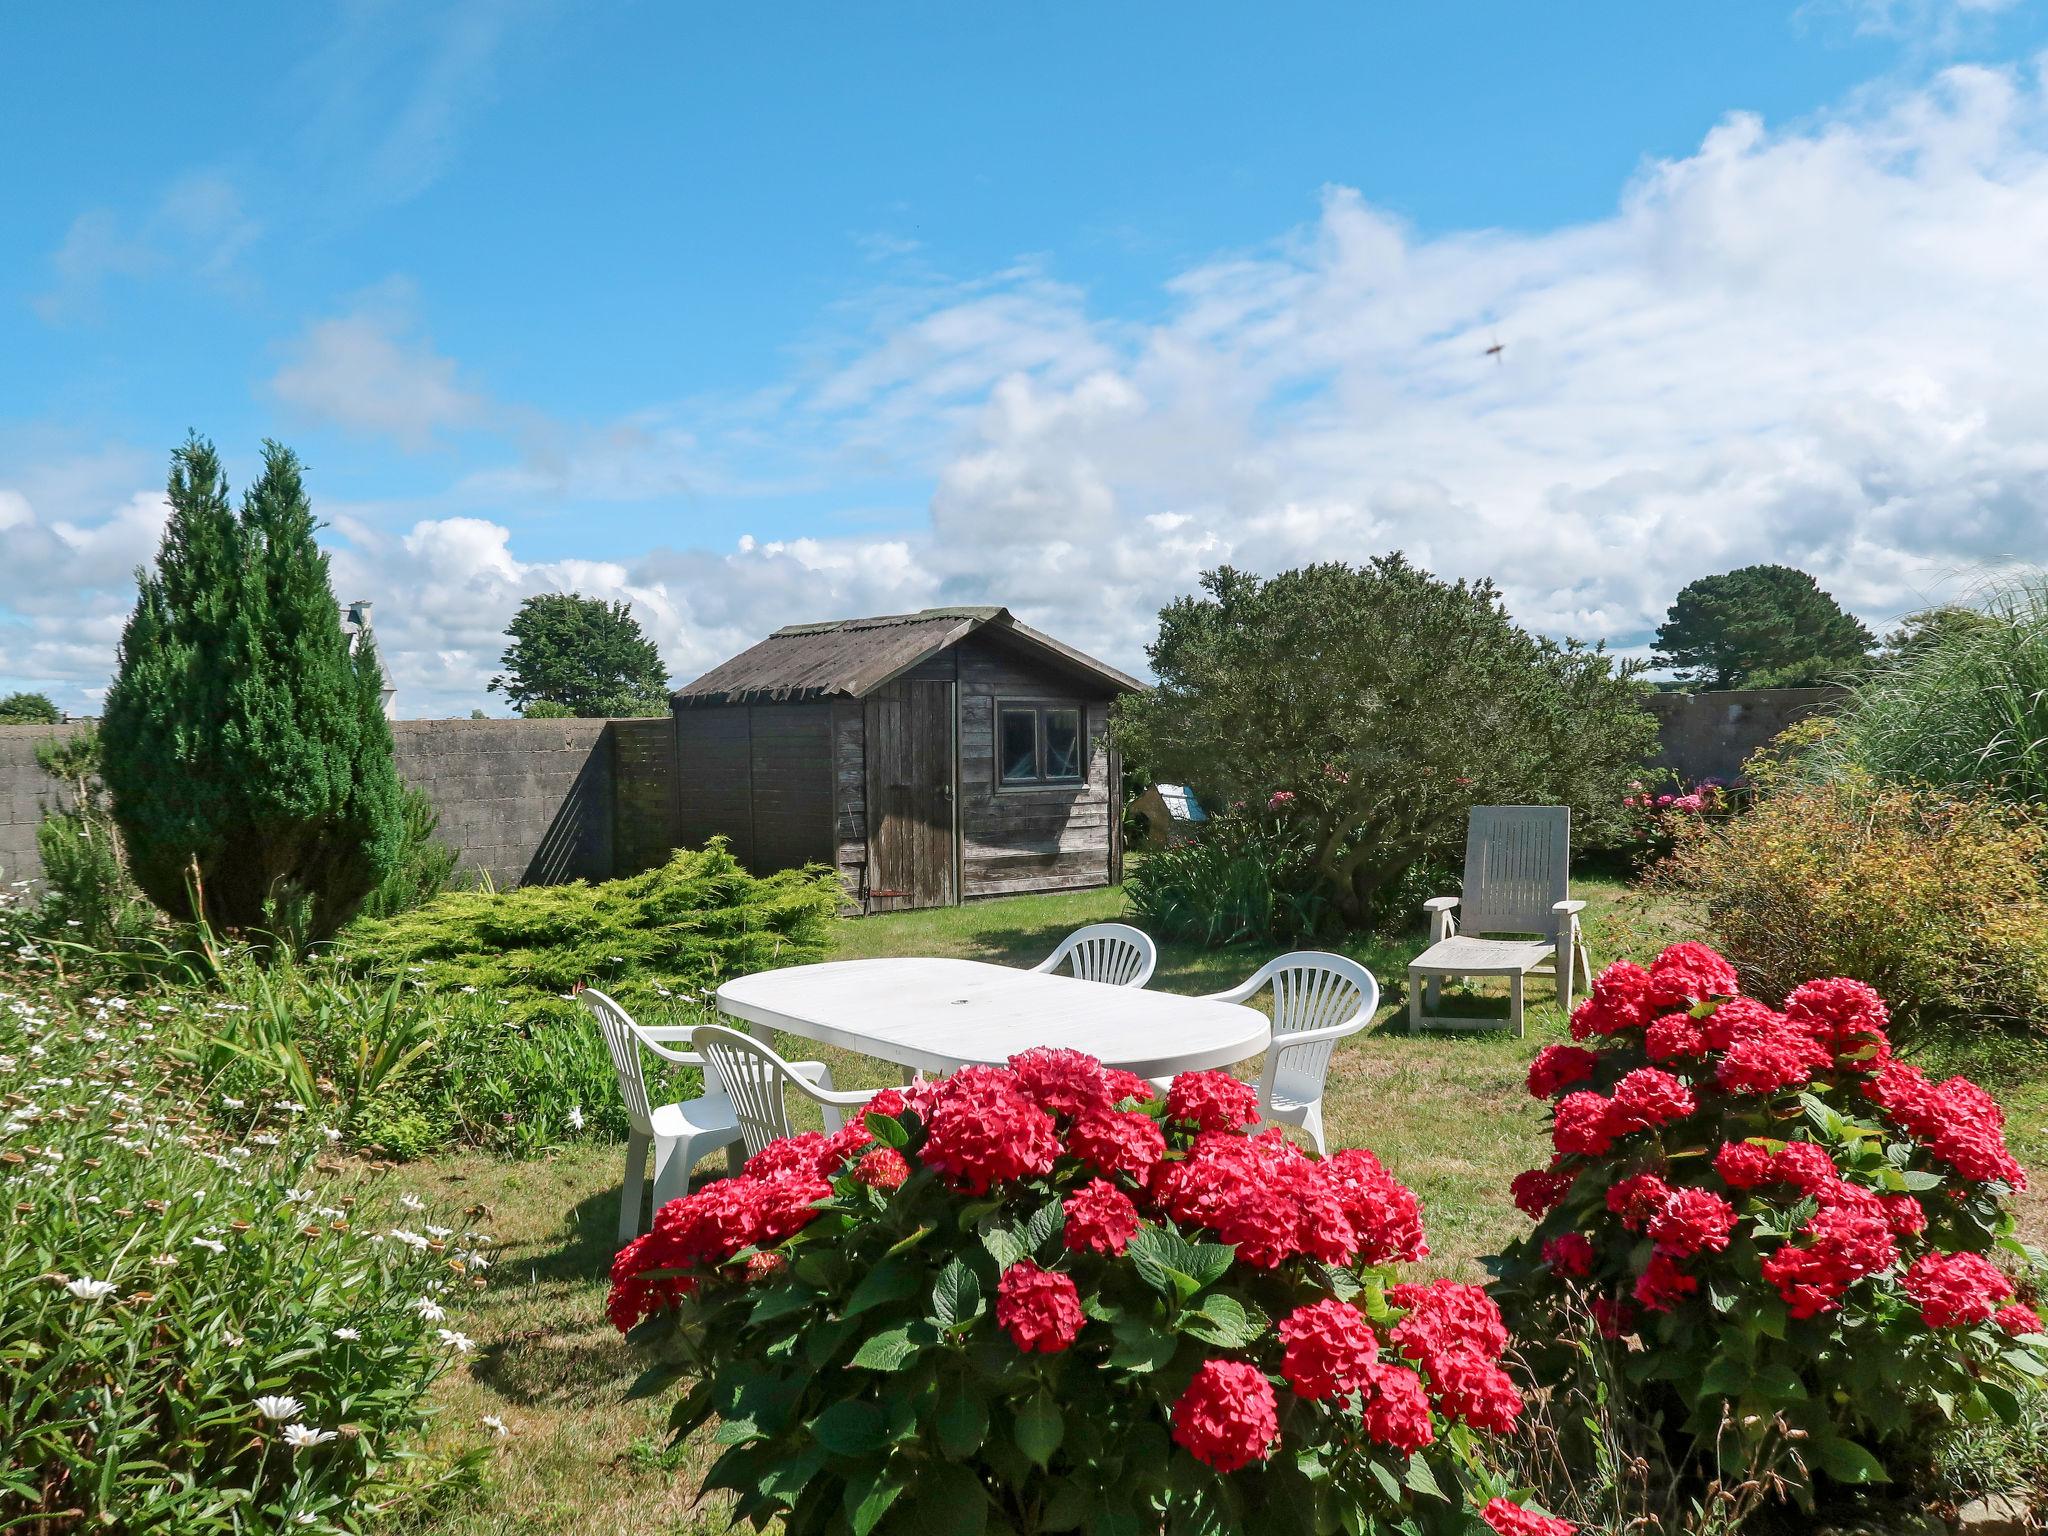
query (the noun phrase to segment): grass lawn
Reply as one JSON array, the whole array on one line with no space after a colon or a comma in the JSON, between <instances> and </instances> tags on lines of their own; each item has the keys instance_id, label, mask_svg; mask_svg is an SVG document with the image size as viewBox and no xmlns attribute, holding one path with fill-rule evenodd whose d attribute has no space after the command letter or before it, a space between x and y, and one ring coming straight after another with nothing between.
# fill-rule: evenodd
<instances>
[{"instance_id":1,"label":"grass lawn","mask_svg":"<svg viewBox=\"0 0 2048 1536\"><path fill-rule=\"evenodd\" d=\"M604 1319L605 1272L613 1249L622 1152L585 1147L526 1164L469 1154L430 1159L405 1170L419 1191L487 1208L501 1247L494 1282L460 1324L481 1347L438 1391L450 1436L468 1442L483 1415L502 1417L509 1429L483 1489L435 1515L422 1528L446 1536L523 1536L527 1533L708 1532L725 1524L715 1509L691 1509L691 1495L711 1450L693 1442L677 1455L664 1450L666 1404L624 1401L638 1364ZM1519 1231L1523 1221L1504 1196L1507 1180L1541 1156L1541 1114L1522 1086L1527 1061L1541 1045L1567 1035L1548 983L1532 984L1526 1039L1500 1033L1408 1036L1403 1026L1405 960L1423 945L1421 931L1402 938L1364 937L1344 946L1382 981L1382 1010L1373 1028L1341 1047L1333 1061L1326 1112L1331 1145L1368 1145L1423 1198L1432 1253L1422 1272L1480 1279L1476 1258ZM837 956L950 955L1013 964L1035 964L1073 927L1122 915L1117 890L1000 899L951 909L846 920L839 929ZM1585 921L1596 967L1618 957L1645 959L1672 938L1693 936L1682 912L1613 881L1579 880L1575 893L1590 902ZM1941 1063L1980 1076L2012 1105L2011 1140L2030 1168L2048 1167L2048 1074L2028 1055ZM1218 990L1250 974L1269 952L1164 945L1153 988L1190 993ZM877 1085L898 1080L888 1065L827 1050L841 1086ZM2030 1197L2023 1215L2041 1241L2042 1206ZM1464 1010L1505 1012L1504 994ZM817 1054L815 1045L784 1041L796 1054Z\"/></svg>"}]
</instances>

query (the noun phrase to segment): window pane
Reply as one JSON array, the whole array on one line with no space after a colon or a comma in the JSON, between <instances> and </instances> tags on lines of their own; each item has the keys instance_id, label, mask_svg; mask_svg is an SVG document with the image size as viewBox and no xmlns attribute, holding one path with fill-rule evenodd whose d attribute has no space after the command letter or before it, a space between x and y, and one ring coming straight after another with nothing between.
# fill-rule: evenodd
<instances>
[{"instance_id":1,"label":"window pane","mask_svg":"<svg viewBox=\"0 0 2048 1536\"><path fill-rule=\"evenodd\" d=\"M1000 718L999 758L1002 780L1006 782L1035 781L1038 776L1036 753L1036 712L1028 709L1002 710Z\"/></svg>"},{"instance_id":2,"label":"window pane","mask_svg":"<svg viewBox=\"0 0 2048 1536\"><path fill-rule=\"evenodd\" d=\"M1080 729L1080 713L1075 710L1048 710L1045 715L1045 777L1057 780L1079 780L1082 776Z\"/></svg>"}]
</instances>

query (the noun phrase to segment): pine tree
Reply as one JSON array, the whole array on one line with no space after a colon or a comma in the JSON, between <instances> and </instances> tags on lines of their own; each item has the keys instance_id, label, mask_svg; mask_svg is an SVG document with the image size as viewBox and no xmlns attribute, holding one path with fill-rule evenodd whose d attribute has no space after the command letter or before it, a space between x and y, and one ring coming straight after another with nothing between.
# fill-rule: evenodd
<instances>
[{"instance_id":1,"label":"pine tree","mask_svg":"<svg viewBox=\"0 0 2048 1536\"><path fill-rule=\"evenodd\" d=\"M1875 642L1869 631L1805 572L1786 566L1765 564L1699 578L1681 590L1657 633L1654 665L1676 669L1685 680L1715 688L1800 686L1835 681L1862 669Z\"/></svg>"},{"instance_id":2,"label":"pine tree","mask_svg":"<svg viewBox=\"0 0 2048 1536\"><path fill-rule=\"evenodd\" d=\"M195 436L174 455L168 491L172 509L155 570L139 573L140 598L122 638L118 674L108 694L102 731L106 779L137 884L167 911L187 913L187 877L196 866L207 919L223 927L318 939L333 933L400 860L403 837L402 804L374 649L366 642L350 657L298 461L284 446L266 443L263 472L235 517L214 448Z\"/></svg>"}]
</instances>

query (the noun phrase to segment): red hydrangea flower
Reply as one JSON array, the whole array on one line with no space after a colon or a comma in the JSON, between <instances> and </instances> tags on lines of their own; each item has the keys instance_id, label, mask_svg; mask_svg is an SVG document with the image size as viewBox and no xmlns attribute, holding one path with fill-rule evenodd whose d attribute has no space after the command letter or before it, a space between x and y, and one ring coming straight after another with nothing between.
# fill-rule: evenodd
<instances>
[{"instance_id":1,"label":"red hydrangea flower","mask_svg":"<svg viewBox=\"0 0 2048 1536\"><path fill-rule=\"evenodd\" d=\"M1930 1142L1930 1151L1963 1178L1976 1183L2002 1183L2016 1190L2026 1189L2026 1176L2021 1166L2008 1150L2001 1131L1996 1123L1983 1119L1959 1117L1944 1125Z\"/></svg>"},{"instance_id":2,"label":"red hydrangea flower","mask_svg":"<svg viewBox=\"0 0 2048 1536\"><path fill-rule=\"evenodd\" d=\"M1645 1052L1652 1061L1688 1060L1702 1058L1707 1052L1706 1036L1698 1023L1687 1013L1672 1013L1658 1019L1645 1031Z\"/></svg>"},{"instance_id":3,"label":"red hydrangea flower","mask_svg":"<svg viewBox=\"0 0 2048 1536\"><path fill-rule=\"evenodd\" d=\"M1942 1096L1919 1069L1894 1061L1883 1066L1862 1085L1862 1095L1877 1105L1884 1117L1898 1128L1922 1140L1930 1139L1939 1129L1944 1119L1945 1107Z\"/></svg>"},{"instance_id":4,"label":"red hydrangea flower","mask_svg":"<svg viewBox=\"0 0 2048 1536\"><path fill-rule=\"evenodd\" d=\"M1698 1187L1678 1189L1650 1221L1647 1229L1659 1252L1677 1258L1726 1249L1737 1218L1735 1208L1719 1195Z\"/></svg>"},{"instance_id":5,"label":"red hydrangea flower","mask_svg":"<svg viewBox=\"0 0 2048 1536\"><path fill-rule=\"evenodd\" d=\"M1249 1362L1212 1358L1201 1365L1172 1411L1172 1439L1197 1459L1225 1474L1266 1458L1279 1432L1276 1395L1262 1370Z\"/></svg>"},{"instance_id":6,"label":"red hydrangea flower","mask_svg":"<svg viewBox=\"0 0 2048 1536\"><path fill-rule=\"evenodd\" d=\"M1139 1228L1140 1220L1136 1206L1122 1190L1101 1179L1094 1179L1068 1195L1063 1204L1065 1214L1064 1245L1071 1250L1113 1255L1122 1253Z\"/></svg>"},{"instance_id":7,"label":"red hydrangea flower","mask_svg":"<svg viewBox=\"0 0 2048 1536\"><path fill-rule=\"evenodd\" d=\"M1610 1150L1613 1144L1608 1117L1613 1102L1599 1093L1581 1090L1566 1095L1558 1104L1554 1114L1552 1133L1554 1146L1559 1154L1580 1154L1598 1156Z\"/></svg>"},{"instance_id":8,"label":"red hydrangea flower","mask_svg":"<svg viewBox=\"0 0 2048 1536\"><path fill-rule=\"evenodd\" d=\"M1068 1151L1103 1174L1126 1174L1143 1182L1165 1155L1165 1138L1157 1122L1147 1115L1133 1111L1110 1110L1081 1116L1068 1131Z\"/></svg>"},{"instance_id":9,"label":"red hydrangea flower","mask_svg":"<svg viewBox=\"0 0 2048 1536\"><path fill-rule=\"evenodd\" d=\"M1598 1061L1596 1053L1581 1047L1553 1044L1542 1047L1528 1069L1527 1086L1532 1096L1541 1099L1553 1098L1563 1089L1592 1078Z\"/></svg>"},{"instance_id":10,"label":"red hydrangea flower","mask_svg":"<svg viewBox=\"0 0 2048 1536\"><path fill-rule=\"evenodd\" d=\"M900 1152L887 1146L877 1146L864 1153L852 1170L852 1175L856 1181L882 1191L892 1191L900 1187L908 1178L910 1171L909 1165Z\"/></svg>"},{"instance_id":11,"label":"red hydrangea flower","mask_svg":"<svg viewBox=\"0 0 2048 1536\"><path fill-rule=\"evenodd\" d=\"M1773 1039L1758 1038L1737 1040L1727 1050L1716 1070L1716 1081L1725 1089L1736 1094L1767 1095L1804 1084L1811 1078L1807 1054L1798 1043L1781 1037Z\"/></svg>"},{"instance_id":12,"label":"red hydrangea flower","mask_svg":"<svg viewBox=\"0 0 2048 1536\"><path fill-rule=\"evenodd\" d=\"M1409 1282L1388 1288L1385 1297L1392 1306L1406 1310L1407 1315L1389 1331L1389 1339L1400 1352L1435 1373L1438 1360L1456 1351L1467 1351L1488 1359L1496 1359L1506 1347L1508 1336L1498 1308L1482 1287L1440 1279L1425 1286Z\"/></svg>"},{"instance_id":13,"label":"red hydrangea flower","mask_svg":"<svg viewBox=\"0 0 2048 1536\"><path fill-rule=\"evenodd\" d=\"M1012 1056L1007 1063L1024 1092L1043 1109L1055 1115L1072 1117L1112 1107L1101 1063L1090 1055L1067 1048L1037 1047Z\"/></svg>"},{"instance_id":14,"label":"red hydrangea flower","mask_svg":"<svg viewBox=\"0 0 2048 1536\"><path fill-rule=\"evenodd\" d=\"M1103 1078L1106 1092L1112 1106L1128 1101L1149 1102L1157 1098L1157 1091L1149 1080L1122 1068L1103 1068Z\"/></svg>"},{"instance_id":15,"label":"red hydrangea flower","mask_svg":"<svg viewBox=\"0 0 2048 1536\"><path fill-rule=\"evenodd\" d=\"M1507 1373L1494 1363L1469 1350L1453 1350L1430 1362L1430 1386L1440 1410L1446 1417L1485 1431L1502 1434L1510 1431L1524 1406L1522 1396Z\"/></svg>"},{"instance_id":16,"label":"red hydrangea flower","mask_svg":"<svg viewBox=\"0 0 2048 1536\"><path fill-rule=\"evenodd\" d=\"M1279 1322L1277 1330L1284 1346L1281 1372L1297 1395L1316 1401L1358 1392L1367 1385L1369 1368L1378 1354L1377 1340L1363 1314L1352 1304L1333 1298L1298 1308Z\"/></svg>"},{"instance_id":17,"label":"red hydrangea flower","mask_svg":"<svg viewBox=\"0 0 2048 1536\"><path fill-rule=\"evenodd\" d=\"M1873 1071L1889 1060L1890 1049L1887 1032L1890 1016L1883 998L1868 984L1845 977L1806 981L1785 998L1785 1016L1804 1025L1843 1068L1854 1071Z\"/></svg>"},{"instance_id":18,"label":"red hydrangea flower","mask_svg":"<svg viewBox=\"0 0 2048 1536\"><path fill-rule=\"evenodd\" d=\"M1573 1174L1552 1169L1530 1169L1517 1174L1510 1183L1511 1198L1515 1206L1532 1220L1538 1220L1563 1199L1576 1179Z\"/></svg>"},{"instance_id":19,"label":"red hydrangea flower","mask_svg":"<svg viewBox=\"0 0 2048 1536\"><path fill-rule=\"evenodd\" d=\"M1792 1184L1803 1194L1813 1195L1839 1181L1839 1173L1832 1156L1827 1149L1813 1142L1793 1141L1771 1158L1771 1181Z\"/></svg>"},{"instance_id":20,"label":"red hydrangea flower","mask_svg":"<svg viewBox=\"0 0 2048 1536\"><path fill-rule=\"evenodd\" d=\"M1363 1426L1368 1439L1409 1455L1433 1443L1434 1433L1427 1395L1419 1374L1406 1367L1381 1361L1369 1368L1368 1388L1363 1400Z\"/></svg>"},{"instance_id":21,"label":"red hydrangea flower","mask_svg":"<svg viewBox=\"0 0 2048 1536\"><path fill-rule=\"evenodd\" d=\"M927 1132L921 1155L924 1162L940 1172L955 1189L974 1195L984 1194L994 1185L1050 1171L1060 1152L1053 1119L1019 1089L1010 1073L990 1067L967 1066L935 1085L925 1116Z\"/></svg>"},{"instance_id":22,"label":"red hydrangea flower","mask_svg":"<svg viewBox=\"0 0 2048 1536\"><path fill-rule=\"evenodd\" d=\"M2033 1309L2015 1302L2002 1307L1995 1312L1992 1319L1995 1325L2008 1334L2019 1335L2041 1334L2045 1331L2042 1320Z\"/></svg>"},{"instance_id":23,"label":"red hydrangea flower","mask_svg":"<svg viewBox=\"0 0 2048 1536\"><path fill-rule=\"evenodd\" d=\"M1174 1078L1168 1093L1166 1113L1169 1119L1193 1123L1202 1131L1233 1131L1256 1123L1258 1119L1257 1094L1254 1087L1223 1072L1181 1073Z\"/></svg>"},{"instance_id":24,"label":"red hydrangea flower","mask_svg":"<svg viewBox=\"0 0 2048 1536\"><path fill-rule=\"evenodd\" d=\"M1697 1279L1684 1273L1669 1255L1658 1251L1652 1255L1644 1272L1634 1283L1634 1296L1646 1311L1667 1312L1673 1310L1684 1297L1697 1291L1700 1285Z\"/></svg>"},{"instance_id":25,"label":"red hydrangea flower","mask_svg":"<svg viewBox=\"0 0 2048 1536\"><path fill-rule=\"evenodd\" d=\"M1369 1265L1382 1265L1414 1261L1428 1255L1419 1200L1407 1187L1387 1172L1374 1153L1362 1148L1339 1150L1317 1165L1323 1182L1342 1207L1356 1237L1358 1256Z\"/></svg>"},{"instance_id":26,"label":"red hydrangea flower","mask_svg":"<svg viewBox=\"0 0 2048 1536\"><path fill-rule=\"evenodd\" d=\"M1066 1274L1044 1270L1028 1260L1010 1266L999 1279L995 1307L996 1320L1021 1353L1057 1353L1067 1349L1082 1330L1084 1317L1074 1282Z\"/></svg>"},{"instance_id":27,"label":"red hydrangea flower","mask_svg":"<svg viewBox=\"0 0 2048 1536\"><path fill-rule=\"evenodd\" d=\"M1809 1318L1837 1308L1850 1283L1881 1271L1897 1261L1896 1245L1885 1219L1852 1200L1824 1206L1802 1230L1803 1243L1788 1243L1765 1259L1762 1266L1763 1278L1775 1287L1794 1319Z\"/></svg>"},{"instance_id":28,"label":"red hydrangea flower","mask_svg":"<svg viewBox=\"0 0 2048 1536\"><path fill-rule=\"evenodd\" d=\"M681 1275L652 1280L642 1278L648 1271L701 1268L710 1271L745 1248L776 1244L817 1217L816 1202L830 1197L831 1186L808 1171L761 1178L746 1175L715 1181L698 1192L668 1203L657 1212L653 1228L622 1249L612 1263L607 1309L612 1322L624 1333L641 1320L667 1308L697 1288L697 1276Z\"/></svg>"},{"instance_id":29,"label":"red hydrangea flower","mask_svg":"<svg viewBox=\"0 0 2048 1536\"><path fill-rule=\"evenodd\" d=\"M827 1139L823 1132L809 1131L797 1135L777 1138L746 1160L743 1171L747 1177L766 1178L795 1173L812 1173L818 1171L821 1153L825 1150Z\"/></svg>"},{"instance_id":30,"label":"red hydrangea flower","mask_svg":"<svg viewBox=\"0 0 2048 1536\"><path fill-rule=\"evenodd\" d=\"M1596 1326L1603 1337L1616 1340L1634 1330L1636 1322L1636 1310L1633 1304L1625 1300L1605 1296L1594 1299L1591 1309Z\"/></svg>"},{"instance_id":31,"label":"red hydrangea flower","mask_svg":"<svg viewBox=\"0 0 2048 1536\"><path fill-rule=\"evenodd\" d=\"M1739 989L1736 971L1726 959L1704 944L1687 941L1668 946L1652 963L1649 972L1652 990L1662 1006L1689 1007L1718 995L1734 995Z\"/></svg>"},{"instance_id":32,"label":"red hydrangea flower","mask_svg":"<svg viewBox=\"0 0 2048 1536\"><path fill-rule=\"evenodd\" d=\"M1671 1188L1660 1178L1651 1174L1638 1174L1611 1185L1605 1197L1608 1210L1619 1217L1623 1227L1632 1232L1641 1232L1669 1198Z\"/></svg>"},{"instance_id":33,"label":"red hydrangea flower","mask_svg":"<svg viewBox=\"0 0 2048 1536\"><path fill-rule=\"evenodd\" d=\"M1570 1521L1530 1511L1504 1497L1494 1497L1480 1510L1481 1518L1500 1536L1573 1536L1579 1528Z\"/></svg>"},{"instance_id":34,"label":"red hydrangea flower","mask_svg":"<svg viewBox=\"0 0 2048 1536\"><path fill-rule=\"evenodd\" d=\"M1583 1278L1591 1274L1596 1254L1593 1244L1584 1234L1575 1231L1564 1233L1545 1242L1541 1251L1542 1261L1552 1272L1562 1278Z\"/></svg>"},{"instance_id":35,"label":"red hydrangea flower","mask_svg":"<svg viewBox=\"0 0 2048 1536\"><path fill-rule=\"evenodd\" d=\"M1728 1050L1737 1040L1775 1039L1790 1026L1782 1015L1755 999L1736 997L1718 1003L1700 1026L1703 1042L1709 1051L1720 1052Z\"/></svg>"},{"instance_id":36,"label":"red hydrangea flower","mask_svg":"<svg viewBox=\"0 0 2048 1536\"><path fill-rule=\"evenodd\" d=\"M829 1178L838 1173L854 1155L875 1142L875 1138L867 1128L863 1117L856 1117L826 1138L818 1153L816 1171L821 1176Z\"/></svg>"},{"instance_id":37,"label":"red hydrangea flower","mask_svg":"<svg viewBox=\"0 0 2048 1536\"><path fill-rule=\"evenodd\" d=\"M1999 1268L1981 1256L1967 1252L1951 1254L1930 1253L1917 1260L1906 1272L1901 1287L1919 1305L1924 1320L1931 1329L1976 1324L1989 1320L2014 1293L2012 1282Z\"/></svg>"},{"instance_id":38,"label":"red hydrangea flower","mask_svg":"<svg viewBox=\"0 0 2048 1536\"><path fill-rule=\"evenodd\" d=\"M1895 1235L1912 1236L1924 1231L1928 1223L1925 1209L1915 1197L1906 1193L1893 1193L1880 1196L1887 1225Z\"/></svg>"},{"instance_id":39,"label":"red hydrangea flower","mask_svg":"<svg viewBox=\"0 0 2048 1536\"><path fill-rule=\"evenodd\" d=\"M1615 1084L1606 1127L1613 1134L1622 1134L1641 1129L1652 1129L1692 1115L1697 1107L1694 1097L1681 1081L1663 1069L1645 1066L1629 1072Z\"/></svg>"},{"instance_id":40,"label":"red hydrangea flower","mask_svg":"<svg viewBox=\"0 0 2048 1536\"><path fill-rule=\"evenodd\" d=\"M1750 1140L1723 1144L1716 1154L1715 1163L1716 1170L1727 1184L1736 1189L1749 1189L1772 1181L1772 1155L1766 1148Z\"/></svg>"},{"instance_id":41,"label":"red hydrangea flower","mask_svg":"<svg viewBox=\"0 0 2048 1536\"><path fill-rule=\"evenodd\" d=\"M1614 1035L1644 1028L1660 1010L1649 972L1631 962L1619 961L1610 964L1596 977L1588 998L1573 1011L1570 1023L1572 1038L1583 1041L1593 1035Z\"/></svg>"}]
</instances>

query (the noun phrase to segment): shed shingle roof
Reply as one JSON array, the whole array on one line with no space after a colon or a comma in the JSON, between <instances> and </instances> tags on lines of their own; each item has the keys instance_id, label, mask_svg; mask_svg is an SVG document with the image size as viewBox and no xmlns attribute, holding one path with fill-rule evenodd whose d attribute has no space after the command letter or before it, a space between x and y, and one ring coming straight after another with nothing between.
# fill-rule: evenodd
<instances>
[{"instance_id":1,"label":"shed shingle roof","mask_svg":"<svg viewBox=\"0 0 2048 1536\"><path fill-rule=\"evenodd\" d=\"M676 691L672 700L685 705L797 700L837 696L859 698L979 629L1002 633L1047 662L1095 682L1111 693L1138 691L1146 685L1015 620L1004 607L937 607L906 614L787 626Z\"/></svg>"}]
</instances>

